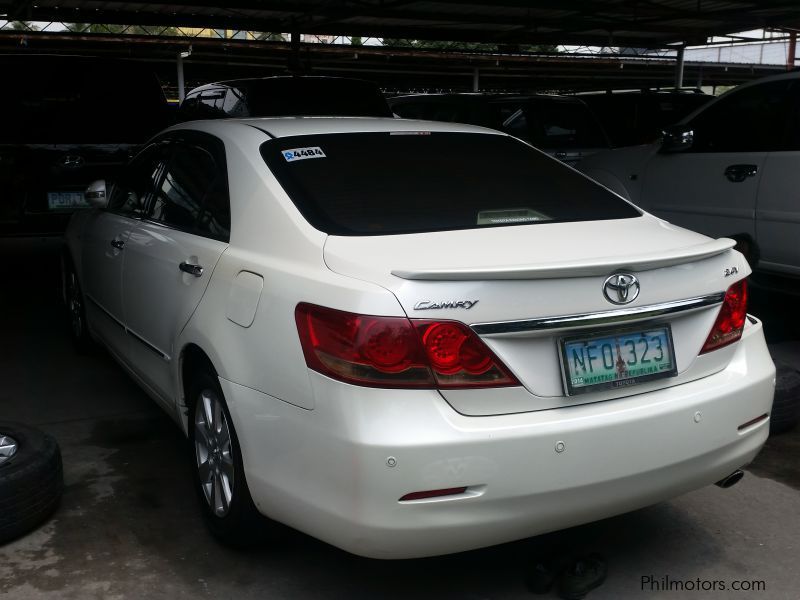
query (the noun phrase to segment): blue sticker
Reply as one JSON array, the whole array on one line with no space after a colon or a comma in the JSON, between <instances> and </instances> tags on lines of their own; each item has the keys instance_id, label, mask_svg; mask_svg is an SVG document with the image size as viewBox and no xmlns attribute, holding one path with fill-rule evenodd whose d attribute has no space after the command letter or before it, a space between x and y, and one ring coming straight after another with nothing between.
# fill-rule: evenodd
<instances>
[{"instance_id":1,"label":"blue sticker","mask_svg":"<svg viewBox=\"0 0 800 600\"><path fill-rule=\"evenodd\" d=\"M287 162L316 158L325 158L326 156L320 147L306 147L302 148L288 149L281 152Z\"/></svg>"}]
</instances>

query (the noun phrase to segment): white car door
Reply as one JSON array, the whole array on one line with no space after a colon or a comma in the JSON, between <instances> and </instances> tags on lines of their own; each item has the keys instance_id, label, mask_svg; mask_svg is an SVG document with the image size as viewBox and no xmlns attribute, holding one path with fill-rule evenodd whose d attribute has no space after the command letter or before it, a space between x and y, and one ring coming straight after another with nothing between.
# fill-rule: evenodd
<instances>
[{"instance_id":1,"label":"white car door","mask_svg":"<svg viewBox=\"0 0 800 600\"><path fill-rule=\"evenodd\" d=\"M147 213L130 236L126 248L123 282L125 324L132 338L130 352L132 367L165 403L170 404L175 399L171 365L177 354L174 341L191 316L204 293L218 259L227 247L230 223L227 175L222 142L211 136L197 132L177 132L165 150L168 161L147 209Z\"/></svg>"},{"instance_id":2,"label":"white car door","mask_svg":"<svg viewBox=\"0 0 800 600\"><path fill-rule=\"evenodd\" d=\"M756 211L756 239L760 253L760 267L769 270L800 275L800 188L800 96L800 80L794 79L788 81L790 87L789 92L791 99L787 125L782 131L785 137L776 134L775 145L767 158L759 190Z\"/></svg>"},{"instance_id":3,"label":"white car door","mask_svg":"<svg viewBox=\"0 0 800 600\"><path fill-rule=\"evenodd\" d=\"M694 141L690 149L679 152L660 152L653 155L644 170L640 203L643 208L673 223L714 237L737 236L756 239L755 218L756 200L768 153L777 135L785 126L783 120L787 103L787 80L782 80L744 87L709 105L687 124L693 131Z\"/></svg>"},{"instance_id":4,"label":"white car door","mask_svg":"<svg viewBox=\"0 0 800 600\"><path fill-rule=\"evenodd\" d=\"M800 275L800 167L800 150L771 153L767 159L759 191L756 213L756 238L760 255L759 266L768 270Z\"/></svg>"},{"instance_id":5,"label":"white car door","mask_svg":"<svg viewBox=\"0 0 800 600\"><path fill-rule=\"evenodd\" d=\"M142 214L154 182L160 172L162 166L155 147L151 146L142 151L124 170L111 191L108 208L92 213L82 236L82 282L86 299L86 312L92 331L103 340L112 352L122 360L127 359L129 338L125 332L122 295L122 274L126 245Z\"/></svg>"}]
</instances>

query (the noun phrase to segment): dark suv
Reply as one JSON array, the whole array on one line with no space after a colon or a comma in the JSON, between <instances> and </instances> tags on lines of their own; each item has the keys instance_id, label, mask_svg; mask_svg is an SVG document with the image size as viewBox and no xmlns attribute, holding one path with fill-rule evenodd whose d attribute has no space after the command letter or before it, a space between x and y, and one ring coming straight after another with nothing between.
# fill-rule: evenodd
<instances>
[{"instance_id":1,"label":"dark suv","mask_svg":"<svg viewBox=\"0 0 800 600\"><path fill-rule=\"evenodd\" d=\"M570 165L574 165L586 156L609 147L609 143L602 128L585 104L578 98L552 95L538 95L524 96L501 94L465 93L461 94L426 94L399 96L389 99L389 103L396 116L406 118L465 123L483 126L503 131L523 140Z\"/></svg>"},{"instance_id":2,"label":"dark suv","mask_svg":"<svg viewBox=\"0 0 800 600\"><path fill-rule=\"evenodd\" d=\"M1 55L0 66L4 85L0 100L0 236L37 236L62 234L72 211L86 206L83 195L87 184L98 179L110 179L143 142L168 124L168 108L160 83L152 70L137 63L72 56L30 55Z\"/></svg>"},{"instance_id":3,"label":"dark suv","mask_svg":"<svg viewBox=\"0 0 800 600\"><path fill-rule=\"evenodd\" d=\"M180 118L184 121L202 119L229 118L299 116L352 116L391 117L392 113L379 88L373 83L364 80L347 78L314 76L277 76L223 81L200 86L190 91L180 106Z\"/></svg>"}]
</instances>

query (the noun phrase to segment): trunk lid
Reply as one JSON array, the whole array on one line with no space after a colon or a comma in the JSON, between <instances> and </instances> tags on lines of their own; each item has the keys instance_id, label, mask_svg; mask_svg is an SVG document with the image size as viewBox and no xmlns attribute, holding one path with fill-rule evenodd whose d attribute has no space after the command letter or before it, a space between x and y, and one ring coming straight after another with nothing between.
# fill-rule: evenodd
<instances>
[{"instance_id":1,"label":"trunk lid","mask_svg":"<svg viewBox=\"0 0 800 600\"><path fill-rule=\"evenodd\" d=\"M733 346L697 357L718 313L721 296L732 283L750 271L742 256L732 251L733 241L712 239L671 225L648 214L636 219L543 224L390 236L349 237L329 236L324 249L325 262L333 272L376 283L392 292L411 319L457 320L469 324L521 382L521 388L445 391L442 395L460 412L473 415L496 414L545 409L630 395L695 379L723 369L732 356ZM567 395L562 375L560 340L566 337L590 335L622 328L636 328L643 323L643 327L670 325L678 375L627 387ZM641 287L638 297L623 306L615 306L602 294L605 278L620 271L637 276ZM725 277L725 269L737 268L737 277ZM660 312L651 309L665 306L676 308ZM686 305L684 301L706 300Z\"/></svg>"}]
</instances>

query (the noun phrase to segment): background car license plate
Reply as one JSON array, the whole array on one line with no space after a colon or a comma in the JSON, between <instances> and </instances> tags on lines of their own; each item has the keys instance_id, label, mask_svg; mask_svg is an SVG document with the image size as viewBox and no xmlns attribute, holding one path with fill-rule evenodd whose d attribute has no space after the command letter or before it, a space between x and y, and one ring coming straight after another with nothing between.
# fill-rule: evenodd
<instances>
[{"instance_id":1,"label":"background car license plate","mask_svg":"<svg viewBox=\"0 0 800 600\"><path fill-rule=\"evenodd\" d=\"M48 200L48 206L49 210L70 210L76 208L84 208L89 206L84 197L84 192L80 191L63 191L61 192L48 192L47 196Z\"/></svg>"},{"instance_id":2,"label":"background car license plate","mask_svg":"<svg viewBox=\"0 0 800 600\"><path fill-rule=\"evenodd\" d=\"M645 381L677 375L671 329L667 324L659 327L620 330L566 338L560 340L563 375L567 394L571 395L604 389L618 388L641 383Z\"/></svg>"}]
</instances>

